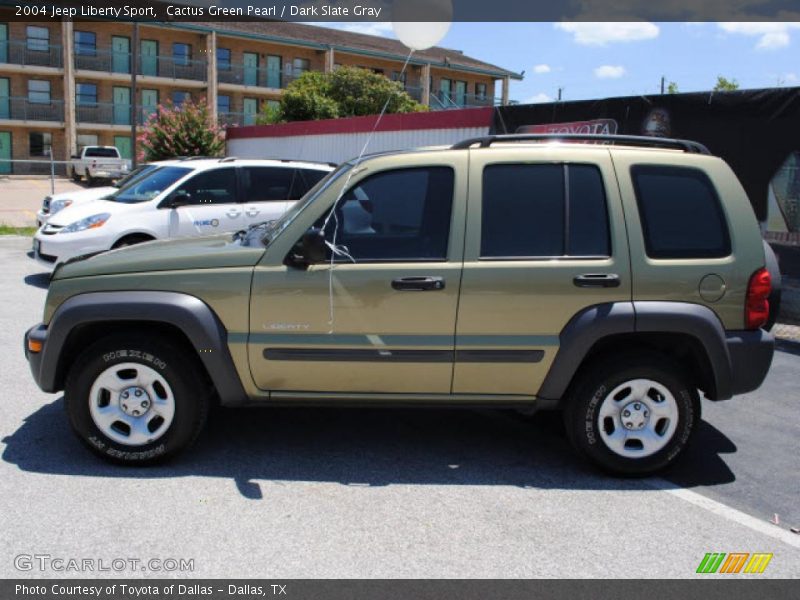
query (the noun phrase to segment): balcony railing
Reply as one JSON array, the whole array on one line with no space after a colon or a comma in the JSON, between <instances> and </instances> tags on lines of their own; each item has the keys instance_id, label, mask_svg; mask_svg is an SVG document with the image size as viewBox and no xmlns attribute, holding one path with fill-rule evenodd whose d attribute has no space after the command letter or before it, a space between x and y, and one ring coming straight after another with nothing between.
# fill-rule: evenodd
<instances>
[{"instance_id":1,"label":"balcony railing","mask_svg":"<svg viewBox=\"0 0 800 600\"><path fill-rule=\"evenodd\" d=\"M0 96L0 119L5 119L35 121L44 121L63 122L64 118L64 114L63 101L37 102L33 102L24 97L12 97Z\"/></svg>"},{"instance_id":2,"label":"balcony railing","mask_svg":"<svg viewBox=\"0 0 800 600\"><path fill-rule=\"evenodd\" d=\"M225 68L218 68L218 82L223 83L277 89L281 89L285 88L301 74L271 70L261 67L255 67L232 64Z\"/></svg>"},{"instance_id":3,"label":"balcony railing","mask_svg":"<svg viewBox=\"0 0 800 600\"><path fill-rule=\"evenodd\" d=\"M490 107L500 105L502 100L495 98L482 95L438 92L431 91L429 105L432 110L441 110L465 108L480 107Z\"/></svg>"},{"instance_id":4,"label":"balcony railing","mask_svg":"<svg viewBox=\"0 0 800 600\"><path fill-rule=\"evenodd\" d=\"M144 76L153 76L176 79L185 79L199 81L205 81L207 77L207 64L205 60L190 60L172 57L173 56L137 55L137 74ZM98 50L93 53L75 53L74 60L76 69L125 74L131 74L131 55L127 52L119 52L111 50Z\"/></svg>"},{"instance_id":5,"label":"balcony railing","mask_svg":"<svg viewBox=\"0 0 800 600\"><path fill-rule=\"evenodd\" d=\"M96 103L94 104L78 104L76 107L76 121L80 123L93 123L117 125L131 125L131 106L128 104L104 103Z\"/></svg>"},{"instance_id":6,"label":"balcony railing","mask_svg":"<svg viewBox=\"0 0 800 600\"><path fill-rule=\"evenodd\" d=\"M30 44L26 41L6 41L0 41L0 63L23 65L61 68L63 66L62 49L60 45L43 44L35 43Z\"/></svg>"}]
</instances>

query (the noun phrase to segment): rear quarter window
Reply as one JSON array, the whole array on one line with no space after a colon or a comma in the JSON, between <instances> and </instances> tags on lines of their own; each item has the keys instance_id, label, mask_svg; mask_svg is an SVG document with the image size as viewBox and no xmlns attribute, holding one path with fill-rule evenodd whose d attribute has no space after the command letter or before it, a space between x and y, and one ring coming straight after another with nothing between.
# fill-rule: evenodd
<instances>
[{"instance_id":1,"label":"rear quarter window","mask_svg":"<svg viewBox=\"0 0 800 600\"><path fill-rule=\"evenodd\" d=\"M692 168L654 165L635 165L630 169L642 226L647 256L655 259L716 258L730 255L731 249L729 232L719 197L711 181L703 171Z\"/></svg>"}]
</instances>

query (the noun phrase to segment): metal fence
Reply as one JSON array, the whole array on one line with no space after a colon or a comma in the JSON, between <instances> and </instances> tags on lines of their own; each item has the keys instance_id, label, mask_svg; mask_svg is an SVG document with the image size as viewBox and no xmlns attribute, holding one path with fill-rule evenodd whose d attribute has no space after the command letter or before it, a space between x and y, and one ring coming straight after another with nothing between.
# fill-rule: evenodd
<instances>
[{"instance_id":1,"label":"metal fence","mask_svg":"<svg viewBox=\"0 0 800 600\"><path fill-rule=\"evenodd\" d=\"M51 155L38 160L34 159L0 159L0 177L11 175L17 175L48 176L50 180L50 184L51 194L55 193L55 178L67 177L67 169L71 161L63 161L53 160Z\"/></svg>"},{"instance_id":2,"label":"metal fence","mask_svg":"<svg viewBox=\"0 0 800 600\"><path fill-rule=\"evenodd\" d=\"M48 102L36 102L24 97L16 97L0 96L0 119L44 121L59 122L63 122L64 118L64 101L52 100Z\"/></svg>"},{"instance_id":3,"label":"metal fence","mask_svg":"<svg viewBox=\"0 0 800 600\"><path fill-rule=\"evenodd\" d=\"M63 67L62 47L58 45L54 45L43 43L43 40L32 40L28 41L5 41L0 44L0 63L4 63L28 66L39 66L59 68Z\"/></svg>"},{"instance_id":4,"label":"metal fence","mask_svg":"<svg viewBox=\"0 0 800 600\"><path fill-rule=\"evenodd\" d=\"M137 60L137 74L144 76L153 76L200 81L207 81L207 62L203 60L184 59L161 55L153 56L146 56L138 55ZM121 52L110 50L96 50L91 52L76 53L74 57L75 68L81 70L101 71L110 73L131 74L131 54L127 52Z\"/></svg>"}]
</instances>

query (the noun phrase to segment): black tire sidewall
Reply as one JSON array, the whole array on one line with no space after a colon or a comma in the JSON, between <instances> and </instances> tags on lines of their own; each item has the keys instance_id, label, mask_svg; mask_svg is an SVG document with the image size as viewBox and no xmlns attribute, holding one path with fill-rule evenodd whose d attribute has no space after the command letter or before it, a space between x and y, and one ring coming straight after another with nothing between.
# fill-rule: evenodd
<instances>
[{"instance_id":1,"label":"black tire sidewall","mask_svg":"<svg viewBox=\"0 0 800 600\"><path fill-rule=\"evenodd\" d=\"M623 476L640 476L652 474L674 462L689 442L700 418L697 391L686 384L688 380L679 368L667 360L654 362L630 357L603 364L592 370L581 382L572 396L567 411L567 428L570 440L579 452L604 470ZM672 394L678 407L678 427L670 440L662 449L650 456L641 458L628 458L618 455L606 446L600 435L599 410L604 399L616 386L634 379L649 379L664 385Z\"/></svg>"},{"instance_id":2,"label":"black tire sidewall","mask_svg":"<svg viewBox=\"0 0 800 600\"><path fill-rule=\"evenodd\" d=\"M208 394L198 383L198 378L192 376L192 365L182 357L178 348L166 343L158 343L132 336L121 336L100 341L89 348L76 360L70 372L65 388L65 405L72 428L81 440L95 453L114 462L129 464L144 464L157 463L173 456L191 443L199 432L208 409ZM150 444L135 446L121 444L107 437L94 423L89 410L89 392L96 379L103 371L114 365L131 362L148 366L164 377L171 389L175 403L175 411L172 423L164 434Z\"/></svg>"}]
</instances>

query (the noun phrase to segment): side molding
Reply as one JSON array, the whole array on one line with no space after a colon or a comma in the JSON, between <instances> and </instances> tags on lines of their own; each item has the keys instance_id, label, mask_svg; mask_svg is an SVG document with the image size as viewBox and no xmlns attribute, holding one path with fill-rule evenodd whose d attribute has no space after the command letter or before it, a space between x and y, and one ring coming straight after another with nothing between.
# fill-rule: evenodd
<instances>
[{"instance_id":1,"label":"side molding","mask_svg":"<svg viewBox=\"0 0 800 600\"><path fill-rule=\"evenodd\" d=\"M64 384L59 379L58 365L63 348L71 332L80 325L122 321L162 323L177 327L184 333L198 354L219 394L222 404L241 404L247 399L226 343L226 333L224 327L210 307L196 297L181 293L152 291L125 291L80 294L65 301L56 311L48 327L47 342L44 346L40 364L39 382L44 391L53 392L60 390Z\"/></svg>"}]
</instances>

